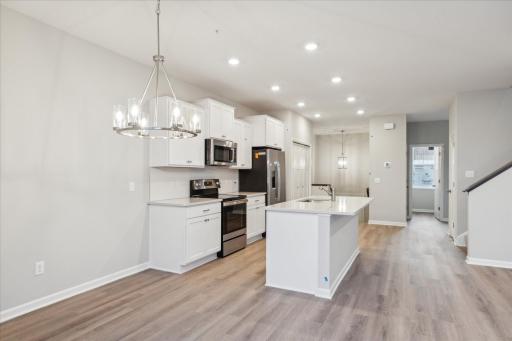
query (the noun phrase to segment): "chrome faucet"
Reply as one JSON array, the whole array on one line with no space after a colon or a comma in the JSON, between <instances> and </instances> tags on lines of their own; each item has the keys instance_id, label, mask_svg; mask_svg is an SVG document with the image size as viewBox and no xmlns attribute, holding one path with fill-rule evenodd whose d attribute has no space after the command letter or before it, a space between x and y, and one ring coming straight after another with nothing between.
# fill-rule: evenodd
<instances>
[{"instance_id":1,"label":"chrome faucet","mask_svg":"<svg viewBox=\"0 0 512 341\"><path fill-rule=\"evenodd\" d=\"M328 184L328 185L321 186L319 189L324 191L325 192L330 196L331 200L332 201L336 201L336 198L334 189L332 185Z\"/></svg>"}]
</instances>

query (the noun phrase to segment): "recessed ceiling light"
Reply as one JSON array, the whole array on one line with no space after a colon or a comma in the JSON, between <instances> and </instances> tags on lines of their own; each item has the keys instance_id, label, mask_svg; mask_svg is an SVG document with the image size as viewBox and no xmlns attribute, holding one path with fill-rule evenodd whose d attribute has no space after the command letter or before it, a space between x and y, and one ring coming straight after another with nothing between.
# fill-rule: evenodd
<instances>
[{"instance_id":1,"label":"recessed ceiling light","mask_svg":"<svg viewBox=\"0 0 512 341\"><path fill-rule=\"evenodd\" d=\"M303 106L304 108L305 104L304 102L299 102L298 101L297 106L302 108Z\"/></svg>"},{"instance_id":2,"label":"recessed ceiling light","mask_svg":"<svg viewBox=\"0 0 512 341\"><path fill-rule=\"evenodd\" d=\"M238 58L234 57L233 57L229 59L228 62L230 65L235 66L239 65L240 61Z\"/></svg>"},{"instance_id":3,"label":"recessed ceiling light","mask_svg":"<svg viewBox=\"0 0 512 341\"><path fill-rule=\"evenodd\" d=\"M338 76L334 76L336 77L332 77L331 82L334 84L338 84L342 82L342 78Z\"/></svg>"},{"instance_id":4,"label":"recessed ceiling light","mask_svg":"<svg viewBox=\"0 0 512 341\"><path fill-rule=\"evenodd\" d=\"M309 51L313 51L317 50L318 46L315 42L309 42L304 45L305 50Z\"/></svg>"},{"instance_id":5,"label":"recessed ceiling light","mask_svg":"<svg viewBox=\"0 0 512 341\"><path fill-rule=\"evenodd\" d=\"M360 110L357 110L357 114L360 115L364 115L365 113L366 112L362 109L358 109Z\"/></svg>"},{"instance_id":6,"label":"recessed ceiling light","mask_svg":"<svg viewBox=\"0 0 512 341\"><path fill-rule=\"evenodd\" d=\"M315 118L320 118L321 116L321 114L319 113L317 113L315 114L314 115Z\"/></svg>"},{"instance_id":7,"label":"recessed ceiling light","mask_svg":"<svg viewBox=\"0 0 512 341\"><path fill-rule=\"evenodd\" d=\"M352 103L356 101L356 97L352 96L350 96L346 98L347 102Z\"/></svg>"},{"instance_id":8,"label":"recessed ceiling light","mask_svg":"<svg viewBox=\"0 0 512 341\"><path fill-rule=\"evenodd\" d=\"M278 85L273 85L272 84L271 89L273 92L277 92L280 91L280 86Z\"/></svg>"}]
</instances>

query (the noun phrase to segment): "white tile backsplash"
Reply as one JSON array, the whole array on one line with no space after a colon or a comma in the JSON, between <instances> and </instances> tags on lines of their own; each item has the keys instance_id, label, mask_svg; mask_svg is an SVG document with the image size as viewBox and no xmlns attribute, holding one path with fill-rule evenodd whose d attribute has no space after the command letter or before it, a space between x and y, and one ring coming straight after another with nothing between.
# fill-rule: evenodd
<instances>
[{"instance_id":1,"label":"white tile backsplash","mask_svg":"<svg viewBox=\"0 0 512 341\"><path fill-rule=\"evenodd\" d=\"M219 179L221 184L220 193L226 193L238 191L238 170L216 167L207 167L203 169L185 168L150 168L150 200L156 200L180 198L189 196L189 186L190 180L195 179L212 178Z\"/></svg>"}]
</instances>

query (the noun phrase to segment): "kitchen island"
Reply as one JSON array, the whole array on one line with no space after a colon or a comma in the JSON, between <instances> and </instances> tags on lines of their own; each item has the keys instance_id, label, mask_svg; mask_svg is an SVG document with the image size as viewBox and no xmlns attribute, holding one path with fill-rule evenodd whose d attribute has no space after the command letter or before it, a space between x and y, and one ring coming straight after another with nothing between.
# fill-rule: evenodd
<instances>
[{"instance_id":1,"label":"kitchen island","mask_svg":"<svg viewBox=\"0 0 512 341\"><path fill-rule=\"evenodd\" d=\"M313 197L285 202L266 207L267 240L266 245L266 286L307 293L324 298L331 299L340 283L359 253L358 242L358 215L371 202L373 198L363 197L340 197L333 201L325 197Z\"/></svg>"}]
</instances>

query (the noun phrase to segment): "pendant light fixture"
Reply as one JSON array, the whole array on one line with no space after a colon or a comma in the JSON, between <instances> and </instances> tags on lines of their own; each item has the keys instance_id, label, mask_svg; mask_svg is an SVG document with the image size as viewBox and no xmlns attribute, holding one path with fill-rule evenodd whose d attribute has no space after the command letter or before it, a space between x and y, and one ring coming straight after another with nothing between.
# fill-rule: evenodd
<instances>
[{"instance_id":1,"label":"pendant light fixture","mask_svg":"<svg viewBox=\"0 0 512 341\"><path fill-rule=\"evenodd\" d=\"M165 58L160 53L160 0L157 0L156 13L157 33L157 54L153 56L154 65L148 80L140 97L132 98L129 99L126 107L122 105L114 105L113 112L113 129L116 133L127 136L134 137L156 139L177 139L188 138L196 136L201 132L200 127L200 115L189 105L182 105L183 102L177 100L169 77L166 71L164 64ZM159 97L159 85L161 73L163 75L170 91L170 96L163 99ZM154 90L155 98L150 101L146 99L151 86L154 80Z\"/></svg>"},{"instance_id":2,"label":"pendant light fixture","mask_svg":"<svg viewBox=\"0 0 512 341\"><path fill-rule=\"evenodd\" d=\"M347 163L348 159L344 152L344 142L343 140L344 130L341 130L341 157L340 155L337 159L337 168L340 169L347 169Z\"/></svg>"}]
</instances>

